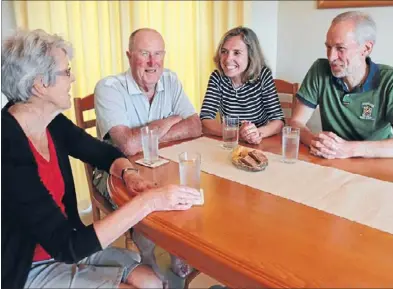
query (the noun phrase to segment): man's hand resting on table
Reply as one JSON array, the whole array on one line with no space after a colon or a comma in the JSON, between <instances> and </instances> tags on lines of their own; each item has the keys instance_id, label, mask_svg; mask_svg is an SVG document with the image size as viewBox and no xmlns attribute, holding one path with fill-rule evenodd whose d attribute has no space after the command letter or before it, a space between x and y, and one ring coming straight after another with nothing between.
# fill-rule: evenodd
<instances>
[{"instance_id":1,"label":"man's hand resting on table","mask_svg":"<svg viewBox=\"0 0 393 289\"><path fill-rule=\"evenodd\" d=\"M124 181L128 192L130 192L132 196L135 196L143 192L153 188L156 186L151 182L147 180L142 177L137 173L133 172L129 172L124 175Z\"/></svg>"},{"instance_id":2,"label":"man's hand resting on table","mask_svg":"<svg viewBox=\"0 0 393 289\"><path fill-rule=\"evenodd\" d=\"M332 132L321 132L312 139L310 146L310 153L314 155L329 159L342 158L349 158L353 156L353 148L352 143L343 139Z\"/></svg>"}]
</instances>

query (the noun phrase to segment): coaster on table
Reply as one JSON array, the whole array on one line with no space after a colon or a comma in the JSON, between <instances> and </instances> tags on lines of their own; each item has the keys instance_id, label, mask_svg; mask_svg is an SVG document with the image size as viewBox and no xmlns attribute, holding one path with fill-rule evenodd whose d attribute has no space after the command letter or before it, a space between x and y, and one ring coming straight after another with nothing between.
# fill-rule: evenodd
<instances>
[{"instance_id":1,"label":"coaster on table","mask_svg":"<svg viewBox=\"0 0 393 289\"><path fill-rule=\"evenodd\" d=\"M140 159L134 162L136 163L147 167L154 168L165 164L169 162L168 160L162 158L158 158L160 159L152 164L149 164L145 163L143 158L141 159Z\"/></svg>"},{"instance_id":2,"label":"coaster on table","mask_svg":"<svg viewBox=\"0 0 393 289\"><path fill-rule=\"evenodd\" d=\"M200 190L201 198L201 202L196 203L193 205L197 206L200 206L204 205L204 192L202 188Z\"/></svg>"}]
</instances>

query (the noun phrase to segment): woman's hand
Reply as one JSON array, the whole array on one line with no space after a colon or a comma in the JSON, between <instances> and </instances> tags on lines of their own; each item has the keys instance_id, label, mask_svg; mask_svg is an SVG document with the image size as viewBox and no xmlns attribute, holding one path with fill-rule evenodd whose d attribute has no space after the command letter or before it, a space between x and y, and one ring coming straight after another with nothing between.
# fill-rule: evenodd
<instances>
[{"instance_id":1,"label":"woman's hand","mask_svg":"<svg viewBox=\"0 0 393 289\"><path fill-rule=\"evenodd\" d=\"M248 143L253 144L259 144L262 140L262 134L259 132L257 127L252 122L248 121L243 121L239 131L240 138Z\"/></svg>"},{"instance_id":2,"label":"woman's hand","mask_svg":"<svg viewBox=\"0 0 393 289\"><path fill-rule=\"evenodd\" d=\"M184 186L174 185L166 185L166 186L155 188L148 191L142 194L144 198L151 207L151 211L158 211L181 210L185 210L189 209L193 205L201 202L201 195L199 191L193 188L188 187Z\"/></svg>"}]
</instances>

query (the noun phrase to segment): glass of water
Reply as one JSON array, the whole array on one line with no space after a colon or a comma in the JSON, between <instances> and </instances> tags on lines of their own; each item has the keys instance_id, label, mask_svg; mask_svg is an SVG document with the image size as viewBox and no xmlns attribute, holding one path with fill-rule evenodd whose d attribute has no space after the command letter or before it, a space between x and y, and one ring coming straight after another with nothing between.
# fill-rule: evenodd
<instances>
[{"instance_id":1,"label":"glass of water","mask_svg":"<svg viewBox=\"0 0 393 289\"><path fill-rule=\"evenodd\" d=\"M180 185L182 185L194 188L199 191L200 189L201 156L199 153L191 152L182 152L179 156L179 167L180 181Z\"/></svg>"},{"instance_id":2,"label":"glass of water","mask_svg":"<svg viewBox=\"0 0 393 289\"><path fill-rule=\"evenodd\" d=\"M147 126L141 128L141 135L142 147L144 159L144 163L149 164L153 164L159 160L158 149L159 137L158 130L156 129L151 129Z\"/></svg>"},{"instance_id":3,"label":"glass of water","mask_svg":"<svg viewBox=\"0 0 393 289\"><path fill-rule=\"evenodd\" d=\"M300 129L298 128L294 128L289 126L285 126L282 130L282 158L283 162L288 163L295 163L298 158L299 149L300 135Z\"/></svg>"},{"instance_id":4,"label":"glass of water","mask_svg":"<svg viewBox=\"0 0 393 289\"><path fill-rule=\"evenodd\" d=\"M238 145L239 133L239 117L237 116L223 116L222 132L223 142L223 147L226 149L233 149Z\"/></svg>"}]
</instances>

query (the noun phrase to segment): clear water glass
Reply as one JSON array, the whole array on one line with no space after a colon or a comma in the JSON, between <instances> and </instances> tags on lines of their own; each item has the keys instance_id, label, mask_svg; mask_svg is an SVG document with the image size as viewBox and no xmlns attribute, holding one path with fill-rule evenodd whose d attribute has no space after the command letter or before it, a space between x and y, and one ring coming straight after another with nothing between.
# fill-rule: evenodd
<instances>
[{"instance_id":1,"label":"clear water glass","mask_svg":"<svg viewBox=\"0 0 393 289\"><path fill-rule=\"evenodd\" d=\"M222 131L223 144L223 148L231 150L237 147L239 138L239 117L237 116L223 116Z\"/></svg>"},{"instance_id":2,"label":"clear water glass","mask_svg":"<svg viewBox=\"0 0 393 289\"><path fill-rule=\"evenodd\" d=\"M141 128L141 137L142 147L144 159L144 163L149 164L153 164L159 160L158 147L159 141L159 137L158 130L156 129L151 129L147 126Z\"/></svg>"},{"instance_id":3,"label":"clear water glass","mask_svg":"<svg viewBox=\"0 0 393 289\"><path fill-rule=\"evenodd\" d=\"M298 157L299 150L300 134L300 129L298 128L294 128L289 126L285 126L282 130L282 158L283 162L288 163L294 163L297 161Z\"/></svg>"},{"instance_id":4,"label":"clear water glass","mask_svg":"<svg viewBox=\"0 0 393 289\"><path fill-rule=\"evenodd\" d=\"M197 189L199 192L200 188L200 184L201 164L201 156L199 153L191 152L183 152L179 154L179 167L180 181L180 185L182 185Z\"/></svg>"}]
</instances>

